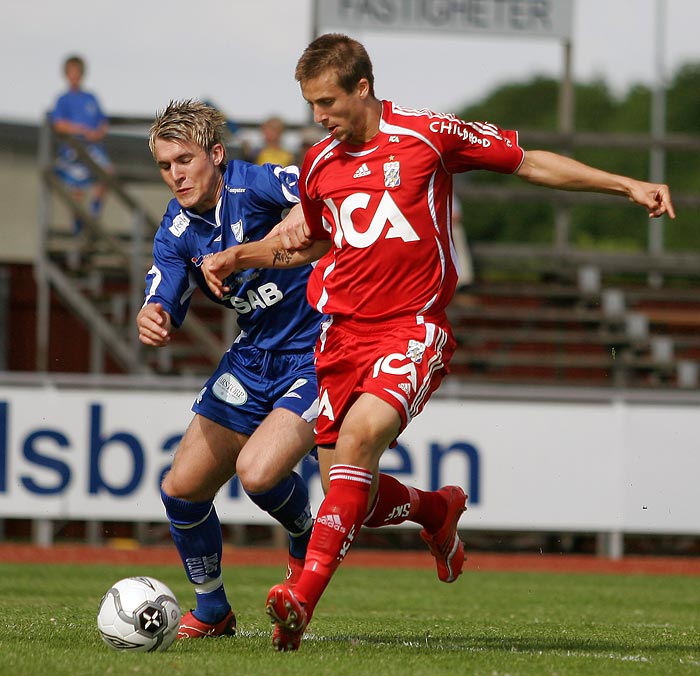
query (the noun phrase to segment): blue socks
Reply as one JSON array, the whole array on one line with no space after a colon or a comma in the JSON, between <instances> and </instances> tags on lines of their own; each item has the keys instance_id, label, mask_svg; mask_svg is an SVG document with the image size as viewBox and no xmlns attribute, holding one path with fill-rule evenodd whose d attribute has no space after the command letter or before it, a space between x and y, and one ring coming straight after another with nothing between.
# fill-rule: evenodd
<instances>
[{"instance_id":1,"label":"blue socks","mask_svg":"<svg viewBox=\"0 0 700 676\"><path fill-rule=\"evenodd\" d=\"M161 496L170 524L171 535L183 563L188 579L195 585L196 599L195 617L201 621L210 624L216 624L229 612L230 606L225 593L221 574L222 540L221 526L212 501L192 502L169 496L161 488Z\"/></svg>"},{"instance_id":2,"label":"blue socks","mask_svg":"<svg viewBox=\"0 0 700 676\"><path fill-rule=\"evenodd\" d=\"M196 606L193 613L198 620L210 624L215 624L222 620L231 608L224 589L221 571L221 563L223 544L220 522L212 501L194 502L168 496L161 488L161 496L170 524L171 536L180 556L188 578L195 586ZM295 558L304 559L311 534L313 522L306 483L297 473L292 473L269 491L261 493L247 493L254 503L278 521L289 532L289 553Z\"/></svg>"},{"instance_id":3,"label":"blue socks","mask_svg":"<svg viewBox=\"0 0 700 676\"><path fill-rule=\"evenodd\" d=\"M300 559L305 559L307 546L310 538L313 522L307 486L299 474L292 472L289 476L281 481L270 490L262 493L247 493L251 500L259 507L267 512L283 526L289 532L289 551L291 556Z\"/></svg>"}]
</instances>

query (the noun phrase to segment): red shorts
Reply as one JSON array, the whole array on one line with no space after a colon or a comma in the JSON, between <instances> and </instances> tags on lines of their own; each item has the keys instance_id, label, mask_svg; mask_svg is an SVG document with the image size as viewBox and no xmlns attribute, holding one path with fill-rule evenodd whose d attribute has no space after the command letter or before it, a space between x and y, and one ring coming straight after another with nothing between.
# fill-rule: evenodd
<instances>
[{"instance_id":1,"label":"red shorts","mask_svg":"<svg viewBox=\"0 0 700 676\"><path fill-rule=\"evenodd\" d=\"M384 323L374 326L366 322L345 321L324 324L316 349L316 367L319 389L319 414L316 423L316 443L320 446L332 446L336 443L341 425L348 411L362 393L371 393L394 407L401 417L401 432L414 416L418 415L449 370L448 365L457 344L446 320L439 325L432 323Z\"/></svg>"}]
</instances>

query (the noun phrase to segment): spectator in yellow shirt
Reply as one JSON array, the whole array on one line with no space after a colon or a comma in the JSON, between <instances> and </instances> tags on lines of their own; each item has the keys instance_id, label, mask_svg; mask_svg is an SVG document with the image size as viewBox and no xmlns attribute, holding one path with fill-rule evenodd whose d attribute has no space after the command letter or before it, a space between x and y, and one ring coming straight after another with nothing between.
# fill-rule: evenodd
<instances>
[{"instance_id":1,"label":"spectator in yellow shirt","mask_svg":"<svg viewBox=\"0 0 700 676\"><path fill-rule=\"evenodd\" d=\"M294 163L294 157L292 153L282 147L281 141L285 128L285 124L281 118L274 116L264 121L261 126L261 130L264 140L264 145L255 156L254 163L261 165L267 163L275 164L283 166L288 166Z\"/></svg>"}]
</instances>

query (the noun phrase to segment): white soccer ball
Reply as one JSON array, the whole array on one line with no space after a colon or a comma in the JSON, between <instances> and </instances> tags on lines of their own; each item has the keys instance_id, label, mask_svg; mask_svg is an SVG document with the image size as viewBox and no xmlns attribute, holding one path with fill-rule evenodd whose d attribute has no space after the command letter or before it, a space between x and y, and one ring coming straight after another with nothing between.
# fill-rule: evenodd
<instances>
[{"instance_id":1,"label":"white soccer ball","mask_svg":"<svg viewBox=\"0 0 700 676\"><path fill-rule=\"evenodd\" d=\"M111 586L101 600L97 617L97 625L103 640L112 648L119 651L146 652L167 650L177 637L181 616L181 612L177 599L171 590L159 580L149 577L130 577L118 581Z\"/></svg>"}]
</instances>

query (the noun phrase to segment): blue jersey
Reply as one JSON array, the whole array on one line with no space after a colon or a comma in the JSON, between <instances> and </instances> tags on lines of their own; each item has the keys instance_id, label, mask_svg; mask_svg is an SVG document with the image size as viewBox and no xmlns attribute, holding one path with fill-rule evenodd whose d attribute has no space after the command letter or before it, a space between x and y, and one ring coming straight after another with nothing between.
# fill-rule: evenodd
<instances>
[{"instance_id":1,"label":"blue jersey","mask_svg":"<svg viewBox=\"0 0 700 676\"><path fill-rule=\"evenodd\" d=\"M80 90L76 91L70 90L59 98L51 115L51 122L65 121L80 124L92 130L97 130L107 119L101 108L97 99L93 94ZM77 188L86 188L95 180L87 166L78 161L76 152L69 144L60 144L58 151L56 169L60 177L69 184ZM102 142L85 142L85 148L95 162L104 168L109 168L110 162ZM77 138L84 140L79 134Z\"/></svg>"},{"instance_id":2,"label":"blue jersey","mask_svg":"<svg viewBox=\"0 0 700 676\"><path fill-rule=\"evenodd\" d=\"M65 121L80 124L92 130L98 129L107 119L102 110L97 99L93 94L81 90L75 91L71 90L62 95L58 100L51 114L51 119L53 123L60 121Z\"/></svg>"},{"instance_id":3,"label":"blue jersey","mask_svg":"<svg viewBox=\"0 0 700 676\"><path fill-rule=\"evenodd\" d=\"M202 261L209 255L247 241L262 239L281 220L283 211L298 202L298 171L296 167L260 166L237 160L228 163L224 176L224 185L215 209L202 215L183 209L175 199L171 200L154 239L153 254L154 263L146 278L146 303L159 302L168 311L175 326L180 326L184 320L194 290L198 287L213 301L236 311L241 334L236 341L244 340L262 350L281 351L307 350L314 346L322 316L306 302L306 286L312 265L286 269L250 269L232 275L225 283L232 289L221 301L210 292L201 270Z\"/></svg>"}]
</instances>

